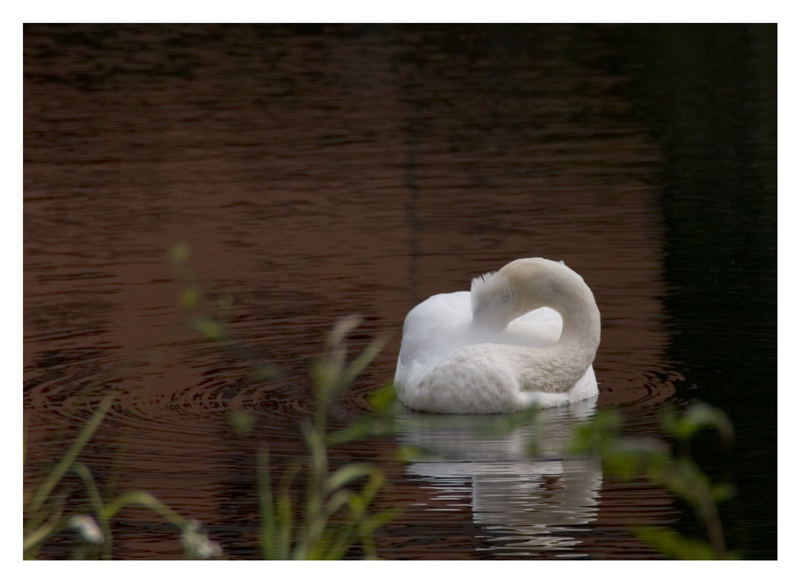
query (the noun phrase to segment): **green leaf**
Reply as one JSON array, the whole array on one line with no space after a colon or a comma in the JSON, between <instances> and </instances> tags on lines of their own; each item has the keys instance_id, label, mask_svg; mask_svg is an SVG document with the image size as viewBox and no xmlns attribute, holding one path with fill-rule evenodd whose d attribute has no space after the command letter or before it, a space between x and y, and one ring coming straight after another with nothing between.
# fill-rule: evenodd
<instances>
[{"instance_id":1,"label":"green leaf","mask_svg":"<svg viewBox=\"0 0 800 583\"><path fill-rule=\"evenodd\" d=\"M252 412L247 410L236 410L229 413L227 419L230 426L238 438L239 437L246 437L250 435L255 422L255 418Z\"/></svg>"},{"instance_id":2,"label":"green leaf","mask_svg":"<svg viewBox=\"0 0 800 583\"><path fill-rule=\"evenodd\" d=\"M425 461L437 461L441 460L441 456L437 454L432 450L425 449L414 445L403 445L397 448L397 459L403 463L409 463Z\"/></svg>"},{"instance_id":3,"label":"green leaf","mask_svg":"<svg viewBox=\"0 0 800 583\"><path fill-rule=\"evenodd\" d=\"M354 359L346 368L344 372L343 383L345 387L353 382L374 359L380 352L388 341L388 336L381 335L370 343L362 352L359 356Z\"/></svg>"},{"instance_id":4,"label":"green leaf","mask_svg":"<svg viewBox=\"0 0 800 583\"><path fill-rule=\"evenodd\" d=\"M324 442L324 438L314 426L305 419L300 425L302 434L305 440L309 450L311 466L311 470L315 472L319 475L324 471L327 465L327 450Z\"/></svg>"},{"instance_id":5,"label":"green leaf","mask_svg":"<svg viewBox=\"0 0 800 583\"><path fill-rule=\"evenodd\" d=\"M703 541L688 538L683 536L671 529L663 527L638 527L633 531L639 539L654 547L666 556L670 558L682 560L710 560L716 558L713 550L709 544Z\"/></svg>"},{"instance_id":6,"label":"green leaf","mask_svg":"<svg viewBox=\"0 0 800 583\"><path fill-rule=\"evenodd\" d=\"M348 500L348 504L355 515L359 515L365 511L367 503L361 496L355 495Z\"/></svg>"},{"instance_id":7,"label":"green leaf","mask_svg":"<svg viewBox=\"0 0 800 583\"><path fill-rule=\"evenodd\" d=\"M332 492L357 479L369 476L376 470L374 464L360 463L353 463L343 466L337 470L327 478L325 488L327 493Z\"/></svg>"},{"instance_id":8,"label":"green leaf","mask_svg":"<svg viewBox=\"0 0 800 583\"><path fill-rule=\"evenodd\" d=\"M364 501L365 505L369 505L377 494L378 491L385 481L385 476L379 469L374 468L362 490L361 497Z\"/></svg>"},{"instance_id":9,"label":"green leaf","mask_svg":"<svg viewBox=\"0 0 800 583\"><path fill-rule=\"evenodd\" d=\"M614 410L598 410L594 416L589 420L578 424L574 427L572 437L568 449L568 453L580 454L596 452L600 452L607 447L610 442L617 437L621 423L620 415Z\"/></svg>"},{"instance_id":10,"label":"green leaf","mask_svg":"<svg viewBox=\"0 0 800 583\"><path fill-rule=\"evenodd\" d=\"M33 530L30 534L26 534L23 539L23 553L31 552L32 556L36 554L34 548L48 538L62 529L64 524L61 518L65 502L66 496L62 495L58 499L55 505L56 509L47 521Z\"/></svg>"},{"instance_id":11,"label":"green leaf","mask_svg":"<svg viewBox=\"0 0 800 583\"><path fill-rule=\"evenodd\" d=\"M214 341L219 341L225 336L224 328L216 321L205 316L196 316L192 322L194 329L201 333L207 340Z\"/></svg>"},{"instance_id":12,"label":"green leaf","mask_svg":"<svg viewBox=\"0 0 800 583\"><path fill-rule=\"evenodd\" d=\"M355 494L349 490L338 490L331 495L327 502L325 507L326 513L330 516L334 514L342 507L349 504L350 500Z\"/></svg>"},{"instance_id":13,"label":"green leaf","mask_svg":"<svg viewBox=\"0 0 800 583\"><path fill-rule=\"evenodd\" d=\"M104 505L95 481L91 472L87 466L80 462L76 462L71 468L81 479L85 484L90 503L95 514L102 526L106 525L103 519L104 511Z\"/></svg>"},{"instance_id":14,"label":"green leaf","mask_svg":"<svg viewBox=\"0 0 800 583\"><path fill-rule=\"evenodd\" d=\"M673 493L681 497L694 506L700 504L707 495L710 485L710 480L691 459L684 457L671 460L659 467L651 465L650 480L664 486Z\"/></svg>"},{"instance_id":15,"label":"green leaf","mask_svg":"<svg viewBox=\"0 0 800 583\"><path fill-rule=\"evenodd\" d=\"M172 247L169 251L169 258L172 263L178 265L186 262L186 261L190 255L190 246L184 242L180 242L172 246Z\"/></svg>"},{"instance_id":16,"label":"green leaf","mask_svg":"<svg viewBox=\"0 0 800 583\"><path fill-rule=\"evenodd\" d=\"M339 319L334 325L329 335L327 340L329 348L333 348L341 345L344 341L347 335L360 325L362 318L356 314Z\"/></svg>"},{"instance_id":17,"label":"green leaf","mask_svg":"<svg viewBox=\"0 0 800 583\"><path fill-rule=\"evenodd\" d=\"M169 522L181 530L186 527L187 521L168 506L156 498L148 492L142 491L131 491L123 494L113 500L105 506L102 519L107 520L113 517L126 506L133 505L143 506L159 514Z\"/></svg>"},{"instance_id":18,"label":"green leaf","mask_svg":"<svg viewBox=\"0 0 800 583\"><path fill-rule=\"evenodd\" d=\"M200 293L198 289L194 287L188 287L181 290L180 302L182 306L186 309L191 309L197 306L199 302L200 298Z\"/></svg>"},{"instance_id":19,"label":"green leaf","mask_svg":"<svg viewBox=\"0 0 800 583\"><path fill-rule=\"evenodd\" d=\"M330 445L353 441L369 437L388 435L394 433L394 419L386 417L377 417L365 416L356 420L346 427L342 429L332 432L328 436L326 442Z\"/></svg>"},{"instance_id":20,"label":"green leaf","mask_svg":"<svg viewBox=\"0 0 800 583\"><path fill-rule=\"evenodd\" d=\"M636 473L646 471L651 472L655 469L660 468L669 461L669 452L666 445L654 439L633 437L620 437L606 442L602 452L602 458L604 467L608 472L616 477L624 479L631 479Z\"/></svg>"},{"instance_id":21,"label":"green leaf","mask_svg":"<svg viewBox=\"0 0 800 583\"><path fill-rule=\"evenodd\" d=\"M701 402L694 402L680 415L676 413L674 407L667 407L662 414L662 426L665 432L681 441L687 442L699 431L706 428L715 428L724 442L730 442L733 437L733 426L729 418L722 410Z\"/></svg>"},{"instance_id":22,"label":"green leaf","mask_svg":"<svg viewBox=\"0 0 800 583\"><path fill-rule=\"evenodd\" d=\"M715 503L720 503L732 499L736 494L736 490L733 485L725 483L711 485L710 492L711 496Z\"/></svg>"},{"instance_id":23,"label":"green leaf","mask_svg":"<svg viewBox=\"0 0 800 583\"><path fill-rule=\"evenodd\" d=\"M367 518L360 529L362 531L362 535L366 533L370 533L376 530L382 526L390 522L402 514L402 511L398 508L388 508L390 509L383 510L376 513Z\"/></svg>"},{"instance_id":24,"label":"green leaf","mask_svg":"<svg viewBox=\"0 0 800 583\"><path fill-rule=\"evenodd\" d=\"M276 555L277 525L271 481L268 452L261 449L257 454L257 466L260 516L261 520L260 537L262 556L265 560L280 558Z\"/></svg>"},{"instance_id":25,"label":"green leaf","mask_svg":"<svg viewBox=\"0 0 800 583\"><path fill-rule=\"evenodd\" d=\"M291 497L288 492L283 492L278 496L276 504L277 516L277 521L280 526L278 542L279 543L278 552L278 558L282 559L288 559L290 555L291 538L293 517L292 514L292 506Z\"/></svg>"},{"instance_id":26,"label":"green leaf","mask_svg":"<svg viewBox=\"0 0 800 583\"><path fill-rule=\"evenodd\" d=\"M368 401L371 406L378 411L386 411L392 407L396 399L396 391L393 384L388 384L371 393L367 398Z\"/></svg>"}]
</instances>

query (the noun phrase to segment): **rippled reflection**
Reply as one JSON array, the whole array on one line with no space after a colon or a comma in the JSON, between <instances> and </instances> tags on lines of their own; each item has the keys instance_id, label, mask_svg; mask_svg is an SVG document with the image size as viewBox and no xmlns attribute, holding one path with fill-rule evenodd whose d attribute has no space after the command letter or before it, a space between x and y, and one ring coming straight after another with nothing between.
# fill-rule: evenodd
<instances>
[{"instance_id":1,"label":"rippled reflection","mask_svg":"<svg viewBox=\"0 0 800 583\"><path fill-rule=\"evenodd\" d=\"M564 453L575 423L590 416L596 408L596 398L566 407L539 411L534 421L501 433L495 428L502 416L475 416L425 415L402 410L397 414L405 428L399 438L401 443L425 451L426 455L437 457L437 461L415 461L406 466L408 476L423 478L433 486L435 499L454 507L469 505L474 523L485 528L485 533L480 536L487 548L500 553L530 555L544 550L572 556L583 556L578 546L586 526L596 518L603 478L600 461L593 458L566 457Z\"/></svg>"},{"instance_id":2,"label":"rippled reflection","mask_svg":"<svg viewBox=\"0 0 800 583\"><path fill-rule=\"evenodd\" d=\"M629 72L606 68L599 56L618 58L615 46L574 27L359 27L197 26L53 27L34 25L25 34L24 403L29 422L26 487L61 453L103 394L116 389L120 395L91 452L96 466L115 469L121 486L148 489L188 515L210 522L226 549L235 549L256 524L251 450L230 438L224 414L242 406L258 412L257 435L283 459L304 454L303 440L285 438L312 407L307 374L333 321L352 312L366 317L358 343L388 331L394 339L344 400L337 422L343 424L366 410L365 394L393 377L403 318L409 309L431 294L468 288L471 277L527 255L563 259L590 283L603 316L603 337L595 364L602 405L619 406L645 430L654 426L649 407L673 393L664 310L663 231L657 176L662 154L624 91ZM529 543L534 549L579 547L580 529L605 521L589 552L629 557L630 537L619 515L653 523L666 516L668 502L631 504L652 494L638 486L623 491L601 483L590 460L562 460L558 433L570 423L566 415L547 424L553 458L526 459L524 430L480 444L463 432L404 434L402 440L459 448L440 466L419 462L407 472L377 444L364 444L358 456L379 458L412 510L385 548L409 558L468 557L478 545L515 553ZM230 327L254 358L210 346L180 326L180 305L164 252L178 240L192 245L191 263L208 303L227 293L234 297ZM121 557L174 558L174 553L127 534ZM430 490L466 506L476 533L448 520ZM285 373L280 382L256 384L247 376L254 359L272 361Z\"/></svg>"}]
</instances>

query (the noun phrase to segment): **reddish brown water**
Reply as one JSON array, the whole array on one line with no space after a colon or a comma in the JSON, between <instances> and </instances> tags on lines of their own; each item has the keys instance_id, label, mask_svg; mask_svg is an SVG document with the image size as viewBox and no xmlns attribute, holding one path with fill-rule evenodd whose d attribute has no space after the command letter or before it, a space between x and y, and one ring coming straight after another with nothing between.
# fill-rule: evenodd
<instances>
[{"instance_id":1,"label":"reddish brown water","mask_svg":"<svg viewBox=\"0 0 800 583\"><path fill-rule=\"evenodd\" d=\"M277 466L305 451L295 425L311 410L308 371L332 323L353 312L365 316L354 346L384 331L393 335L387 348L335 409L333 424L343 424L366 410L367 392L392 378L404 314L430 294L467 288L471 277L527 255L563 259L592 286L603 317L603 338L595 365L601 392L598 405L619 407L633 429L653 433L657 406L672 395L682 372L670 362L665 307L665 235L657 179L663 155L620 88L630 80L574 53L606 55L610 47L574 28L518 29L508 39L487 29L370 28L314 29L203 26L27 27L25 37L24 398L27 432L26 487L30 489L69 443L102 396L113 390L120 396L83 458L104 482L113 479L117 490L146 489L184 515L201 520L230 557L257 557L257 502L254 480L255 450L266 443ZM378 504L404 506L405 514L378 536L380 555L390 558L590 557L637 558L658 556L630 534L630 525L673 523L677 515L667 494L644 484L606 480L594 460L526 460L517 455L520 432L485 444L472 441L467 427L445 433L404 434L334 450L335 460L366 459L380 463L392 482ZM228 293L234 298L229 327L248 352L220 349L185 328L167 249L180 240L191 245L190 263L209 303ZM146 511L130 510L120 515L115 538L117 558L175 558L181 554L177 534ZM398 443L439 443L457 443L457 464L401 464L393 456ZM253 438L236 439L225 420L228 411L248 407L258 418ZM592 413L588 411L550 413L549 444L557 451L572 420ZM274 362L286 376L260 384L247 375L259 358ZM65 542L48 546L50 556L65 556Z\"/></svg>"}]
</instances>

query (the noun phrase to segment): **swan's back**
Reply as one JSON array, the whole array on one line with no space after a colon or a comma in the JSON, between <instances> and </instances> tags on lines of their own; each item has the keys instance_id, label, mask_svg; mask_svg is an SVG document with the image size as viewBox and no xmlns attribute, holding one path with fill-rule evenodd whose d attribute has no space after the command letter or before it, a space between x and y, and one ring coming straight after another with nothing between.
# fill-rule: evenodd
<instances>
[{"instance_id":1,"label":"swan's back","mask_svg":"<svg viewBox=\"0 0 800 583\"><path fill-rule=\"evenodd\" d=\"M515 410L530 404L527 396L521 404L519 394L510 399L501 396L509 391L494 392L491 387L513 385L514 365L508 361L509 350L543 348L557 342L561 332L561 317L551 308L541 308L512 321L505 330L493 332L473 326L471 300L469 291L434 295L411 310L406 317L395 379L400 399L410 406L426 410L440 410L468 394L467 385L480 385L485 388L477 402L473 396L471 408L494 409L480 412L498 412L502 410ZM446 378L453 389L422 399L422 393L431 388L425 379L430 379L436 368L435 377Z\"/></svg>"}]
</instances>

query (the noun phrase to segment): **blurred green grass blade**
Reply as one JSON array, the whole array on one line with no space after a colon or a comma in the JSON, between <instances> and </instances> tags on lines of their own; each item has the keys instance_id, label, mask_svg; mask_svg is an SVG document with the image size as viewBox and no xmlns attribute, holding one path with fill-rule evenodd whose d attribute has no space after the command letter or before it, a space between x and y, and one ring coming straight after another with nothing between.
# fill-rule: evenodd
<instances>
[{"instance_id":1,"label":"blurred green grass blade","mask_svg":"<svg viewBox=\"0 0 800 583\"><path fill-rule=\"evenodd\" d=\"M298 474L301 468L301 464L297 462L291 462L281 478L277 503L277 516L275 520L278 526L278 533L277 540L278 544L277 553L277 557L282 560L286 560L290 558L291 554L293 519L291 491L291 487L297 474Z\"/></svg>"},{"instance_id":2,"label":"blurred green grass blade","mask_svg":"<svg viewBox=\"0 0 800 583\"><path fill-rule=\"evenodd\" d=\"M172 264L179 265L185 263L188 259L191 253L190 246L184 242L179 242L171 247L168 253L169 259Z\"/></svg>"},{"instance_id":3,"label":"blurred green grass blade","mask_svg":"<svg viewBox=\"0 0 800 583\"><path fill-rule=\"evenodd\" d=\"M90 503L96 516L102 520L104 513L104 506L98 488L89 468L84 463L76 462L71 468L83 481L86 488Z\"/></svg>"},{"instance_id":4,"label":"blurred green grass blade","mask_svg":"<svg viewBox=\"0 0 800 583\"><path fill-rule=\"evenodd\" d=\"M390 417L365 415L339 430L334 431L328 434L326 441L327 445L333 445L363 439L369 437L377 437L387 435L392 435L395 431L395 420Z\"/></svg>"},{"instance_id":5,"label":"blurred green grass blade","mask_svg":"<svg viewBox=\"0 0 800 583\"><path fill-rule=\"evenodd\" d=\"M81 431L57 465L49 474L32 499L29 511L33 513L39 510L54 488L67 472L102 421L109 409L115 395L111 394L104 398Z\"/></svg>"},{"instance_id":6,"label":"blurred green grass blade","mask_svg":"<svg viewBox=\"0 0 800 583\"><path fill-rule=\"evenodd\" d=\"M182 307L186 309L191 309L196 308L199 303L201 295L199 290L195 287L186 287L181 291L180 298L180 302Z\"/></svg>"},{"instance_id":7,"label":"blurred green grass blade","mask_svg":"<svg viewBox=\"0 0 800 583\"><path fill-rule=\"evenodd\" d=\"M311 455L312 468L318 472L324 472L327 466L327 455L323 437L320 434L309 422L305 421L301 423L301 430Z\"/></svg>"},{"instance_id":8,"label":"blurred green grass blade","mask_svg":"<svg viewBox=\"0 0 800 583\"><path fill-rule=\"evenodd\" d=\"M33 548L63 527L61 516L63 512L64 501L62 497L61 503L57 505L57 509L49 519L44 524L40 526L31 533L23 538L23 553L25 553Z\"/></svg>"},{"instance_id":9,"label":"blurred green grass blade","mask_svg":"<svg viewBox=\"0 0 800 583\"><path fill-rule=\"evenodd\" d=\"M381 351L388 341L388 335L381 335L370 343L346 368L343 375L342 384L345 387L350 385L376 357Z\"/></svg>"},{"instance_id":10,"label":"blurred green grass blade","mask_svg":"<svg viewBox=\"0 0 800 583\"><path fill-rule=\"evenodd\" d=\"M220 341L226 339L227 335L224 327L217 321L206 316L199 315L192 318L192 327L208 340L214 342Z\"/></svg>"},{"instance_id":11,"label":"blurred green grass blade","mask_svg":"<svg viewBox=\"0 0 800 583\"><path fill-rule=\"evenodd\" d=\"M368 403L376 410L380 412L388 411L394 403L396 399L396 391L395 386L391 383L389 383L372 392L367 398Z\"/></svg>"},{"instance_id":12,"label":"blurred green grass blade","mask_svg":"<svg viewBox=\"0 0 800 583\"><path fill-rule=\"evenodd\" d=\"M338 490L330 496L326 503L325 510L328 515L329 516L333 515L343 507L349 504L350 499L356 494L349 490Z\"/></svg>"},{"instance_id":13,"label":"blurred green grass blade","mask_svg":"<svg viewBox=\"0 0 800 583\"><path fill-rule=\"evenodd\" d=\"M343 466L337 470L327 478L325 486L326 493L330 493L348 484L354 480L371 475L375 468L374 465L366 463L354 463Z\"/></svg>"},{"instance_id":14,"label":"blurred green grass blade","mask_svg":"<svg viewBox=\"0 0 800 583\"><path fill-rule=\"evenodd\" d=\"M283 560L288 559L290 555L291 537L293 523L291 498L287 491L278 496L276 504L277 515L276 516L279 527L279 532L277 554L277 558Z\"/></svg>"},{"instance_id":15,"label":"blurred green grass blade","mask_svg":"<svg viewBox=\"0 0 800 583\"><path fill-rule=\"evenodd\" d=\"M733 498L736 496L736 490L733 485L726 483L719 483L711 486L710 490L710 494L715 503L719 503L724 502Z\"/></svg>"},{"instance_id":16,"label":"blurred green grass blade","mask_svg":"<svg viewBox=\"0 0 800 583\"><path fill-rule=\"evenodd\" d=\"M267 451L261 450L257 453L257 472L259 496L259 506L261 518L261 545L263 558L269 560L275 558L276 527L275 512L271 487L271 481Z\"/></svg>"},{"instance_id":17,"label":"blurred green grass blade","mask_svg":"<svg viewBox=\"0 0 800 583\"><path fill-rule=\"evenodd\" d=\"M103 519L107 520L113 517L124 508L130 505L134 505L143 506L159 514L169 522L182 531L186 526L188 522L171 508L146 491L130 491L116 498L104 507Z\"/></svg>"},{"instance_id":18,"label":"blurred green grass blade","mask_svg":"<svg viewBox=\"0 0 800 583\"><path fill-rule=\"evenodd\" d=\"M703 402L694 402L681 414L677 413L674 407L666 407L661 417L662 427L666 433L682 441L688 441L699 431L706 428L715 428L721 439L728 444L733 438L733 425L724 411Z\"/></svg>"},{"instance_id":19,"label":"blurred green grass blade","mask_svg":"<svg viewBox=\"0 0 800 583\"><path fill-rule=\"evenodd\" d=\"M639 527L634 530L637 537L654 547L667 557L680 560L711 560L717 558L711 546L704 541L690 539L681 535L674 530L662 527Z\"/></svg>"},{"instance_id":20,"label":"blurred green grass blade","mask_svg":"<svg viewBox=\"0 0 800 583\"><path fill-rule=\"evenodd\" d=\"M227 416L227 420L229 425L237 437L243 438L249 436L251 433L255 423L255 417L252 411L244 409L238 409L230 412Z\"/></svg>"},{"instance_id":21,"label":"blurred green grass blade","mask_svg":"<svg viewBox=\"0 0 800 583\"><path fill-rule=\"evenodd\" d=\"M112 559L112 546L113 534L109 526L109 522L105 515L104 505L95 480L91 472L87 466L79 461L72 465L72 469L82 480L86 488L90 503L103 535L103 555L105 559Z\"/></svg>"}]
</instances>

